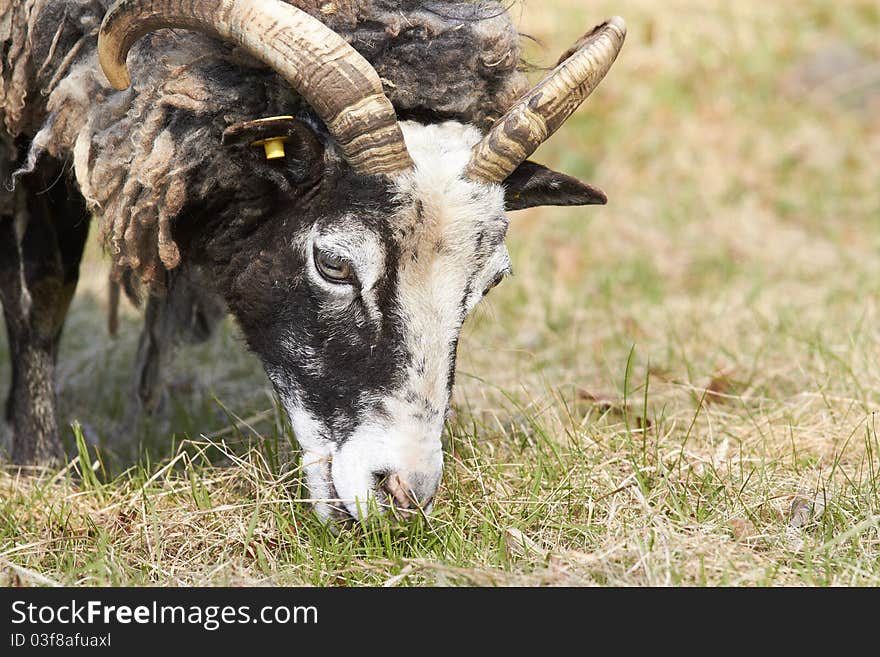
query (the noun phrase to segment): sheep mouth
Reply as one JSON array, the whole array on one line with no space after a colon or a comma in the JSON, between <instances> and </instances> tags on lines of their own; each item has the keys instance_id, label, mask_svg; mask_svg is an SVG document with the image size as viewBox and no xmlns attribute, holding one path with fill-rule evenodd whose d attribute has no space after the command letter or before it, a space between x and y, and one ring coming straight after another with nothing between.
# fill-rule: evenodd
<instances>
[{"instance_id":1,"label":"sheep mouth","mask_svg":"<svg viewBox=\"0 0 880 657\"><path fill-rule=\"evenodd\" d=\"M332 521L335 525L341 528L350 528L354 526L356 519L348 510L340 496L333 480L331 469L332 459L328 458L321 463L321 473L327 485L327 499L323 502L329 510L328 519Z\"/></svg>"},{"instance_id":2,"label":"sheep mouth","mask_svg":"<svg viewBox=\"0 0 880 657\"><path fill-rule=\"evenodd\" d=\"M433 504L433 498L424 505L416 507L408 507L389 492L383 488L384 498L377 499L378 508L382 511L385 521L395 526L406 525L418 516L424 516L430 511ZM340 497L335 485L327 471L328 497L324 502L329 509L328 519L338 528L350 529L358 524L358 519L349 511Z\"/></svg>"}]
</instances>

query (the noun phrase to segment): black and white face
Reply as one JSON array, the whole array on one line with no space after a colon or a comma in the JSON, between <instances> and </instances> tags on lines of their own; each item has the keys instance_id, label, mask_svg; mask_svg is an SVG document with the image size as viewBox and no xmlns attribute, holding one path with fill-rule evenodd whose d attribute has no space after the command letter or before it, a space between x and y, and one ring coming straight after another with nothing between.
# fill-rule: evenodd
<instances>
[{"instance_id":1,"label":"black and white face","mask_svg":"<svg viewBox=\"0 0 880 657\"><path fill-rule=\"evenodd\" d=\"M403 515L429 511L442 474L441 436L453 383L458 340L465 318L511 268L505 242L508 222L504 211L537 205L578 205L604 202L604 195L586 184L527 161L502 184L472 182L462 174L481 135L474 127L454 122L432 125L404 122L400 125L415 168L392 178L358 175L339 165L304 127L289 144L288 158L268 165L245 148L229 152L262 188L231 185L242 197L235 206L228 205L218 227L194 233L208 238L195 252L201 254L285 406L303 453L303 464L311 496L321 517L362 518L370 509L393 509Z\"/></svg>"},{"instance_id":2,"label":"black and white face","mask_svg":"<svg viewBox=\"0 0 880 657\"><path fill-rule=\"evenodd\" d=\"M465 181L460 175L480 134L472 128L454 123L431 126L403 123L403 132L417 168L394 181L389 190L394 211L383 215L368 212L327 217L301 230L292 243L303 263L300 296L301 310L279 338L279 357L266 369L284 404L304 453L303 462L310 492L320 516L363 516L369 508L388 506L428 511L440 481L442 465L441 435L452 389L458 339L464 320L486 293L511 270L504 241L507 228L502 187Z\"/></svg>"}]
</instances>

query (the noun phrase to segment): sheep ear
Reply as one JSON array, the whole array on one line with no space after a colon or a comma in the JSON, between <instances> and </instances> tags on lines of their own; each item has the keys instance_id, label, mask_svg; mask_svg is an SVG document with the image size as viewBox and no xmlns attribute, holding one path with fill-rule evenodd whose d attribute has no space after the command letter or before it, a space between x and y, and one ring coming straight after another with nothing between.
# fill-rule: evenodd
<instances>
[{"instance_id":1,"label":"sheep ear","mask_svg":"<svg viewBox=\"0 0 880 657\"><path fill-rule=\"evenodd\" d=\"M526 160L503 183L505 190L505 202L507 210L516 210L545 205L571 206L607 203L607 197L601 190L570 176L557 172L534 162Z\"/></svg>"},{"instance_id":2,"label":"sheep ear","mask_svg":"<svg viewBox=\"0 0 880 657\"><path fill-rule=\"evenodd\" d=\"M237 123L225 128L221 141L224 146L251 150L255 156L269 163L293 165L305 174L323 161L324 145L312 129L305 123L290 116L278 116Z\"/></svg>"}]
</instances>

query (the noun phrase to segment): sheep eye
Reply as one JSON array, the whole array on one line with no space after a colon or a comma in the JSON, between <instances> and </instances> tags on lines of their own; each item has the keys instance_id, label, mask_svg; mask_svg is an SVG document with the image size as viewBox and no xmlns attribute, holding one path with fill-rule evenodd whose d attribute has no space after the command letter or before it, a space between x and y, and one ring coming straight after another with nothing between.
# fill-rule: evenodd
<instances>
[{"instance_id":1,"label":"sheep eye","mask_svg":"<svg viewBox=\"0 0 880 657\"><path fill-rule=\"evenodd\" d=\"M350 263L344 259L335 255L315 249L314 259L317 270L325 279L332 283L349 283L352 279L352 267Z\"/></svg>"}]
</instances>

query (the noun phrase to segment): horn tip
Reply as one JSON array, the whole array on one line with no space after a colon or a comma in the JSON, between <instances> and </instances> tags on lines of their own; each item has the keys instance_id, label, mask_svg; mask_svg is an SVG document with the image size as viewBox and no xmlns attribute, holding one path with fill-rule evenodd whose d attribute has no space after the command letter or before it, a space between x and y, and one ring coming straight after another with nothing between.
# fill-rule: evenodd
<instances>
[{"instance_id":1,"label":"horn tip","mask_svg":"<svg viewBox=\"0 0 880 657\"><path fill-rule=\"evenodd\" d=\"M130 78L126 70L121 70L112 75L107 71L104 72L113 89L119 91L127 90L131 85Z\"/></svg>"},{"instance_id":2,"label":"horn tip","mask_svg":"<svg viewBox=\"0 0 880 657\"><path fill-rule=\"evenodd\" d=\"M625 20L619 16L612 16L606 21L606 25L615 28L621 35L623 37L626 35L627 29Z\"/></svg>"},{"instance_id":3,"label":"horn tip","mask_svg":"<svg viewBox=\"0 0 880 657\"><path fill-rule=\"evenodd\" d=\"M125 68L120 68L112 70L104 68L104 73L113 89L120 91L128 89L131 85L131 81L128 72Z\"/></svg>"}]
</instances>

